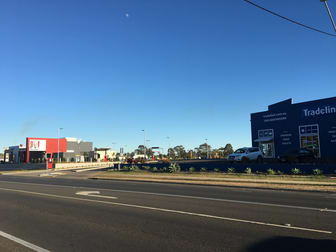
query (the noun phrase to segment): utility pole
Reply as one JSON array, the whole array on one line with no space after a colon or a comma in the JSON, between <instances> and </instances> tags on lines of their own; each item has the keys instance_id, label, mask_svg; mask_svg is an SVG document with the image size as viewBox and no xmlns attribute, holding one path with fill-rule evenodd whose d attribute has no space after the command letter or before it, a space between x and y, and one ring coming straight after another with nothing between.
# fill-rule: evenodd
<instances>
[{"instance_id":1,"label":"utility pole","mask_svg":"<svg viewBox=\"0 0 336 252\"><path fill-rule=\"evenodd\" d=\"M335 31L336 33L336 26L334 21L330 10L326 0L320 0L320 2L324 2L326 8L332 24Z\"/></svg>"},{"instance_id":2,"label":"utility pole","mask_svg":"<svg viewBox=\"0 0 336 252\"><path fill-rule=\"evenodd\" d=\"M144 132L144 158L145 160L146 150L146 140L145 129L141 130Z\"/></svg>"},{"instance_id":3,"label":"utility pole","mask_svg":"<svg viewBox=\"0 0 336 252\"><path fill-rule=\"evenodd\" d=\"M207 150L206 148L207 152L207 159L209 159L209 155L208 146L207 140L209 139L205 139L206 141L206 146Z\"/></svg>"},{"instance_id":4,"label":"utility pole","mask_svg":"<svg viewBox=\"0 0 336 252\"><path fill-rule=\"evenodd\" d=\"M60 131L64 128L58 128L58 155L57 156L58 160L58 164L60 162L59 153L59 145Z\"/></svg>"},{"instance_id":5,"label":"utility pole","mask_svg":"<svg viewBox=\"0 0 336 252\"><path fill-rule=\"evenodd\" d=\"M169 136L165 137L168 139L168 144L167 155L169 161L169 156L170 142L170 137Z\"/></svg>"}]
</instances>

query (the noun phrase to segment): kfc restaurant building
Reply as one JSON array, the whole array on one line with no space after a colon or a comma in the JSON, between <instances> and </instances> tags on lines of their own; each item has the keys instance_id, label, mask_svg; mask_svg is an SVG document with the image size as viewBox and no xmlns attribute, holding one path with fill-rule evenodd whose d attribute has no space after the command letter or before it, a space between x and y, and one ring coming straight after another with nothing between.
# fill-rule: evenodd
<instances>
[{"instance_id":1,"label":"kfc restaurant building","mask_svg":"<svg viewBox=\"0 0 336 252\"><path fill-rule=\"evenodd\" d=\"M57 158L57 153L60 153L60 157L62 158L63 154L67 152L67 140L64 138L32 138L28 137L27 139L26 137L26 163L34 162L35 163L43 162L46 158Z\"/></svg>"}]
</instances>

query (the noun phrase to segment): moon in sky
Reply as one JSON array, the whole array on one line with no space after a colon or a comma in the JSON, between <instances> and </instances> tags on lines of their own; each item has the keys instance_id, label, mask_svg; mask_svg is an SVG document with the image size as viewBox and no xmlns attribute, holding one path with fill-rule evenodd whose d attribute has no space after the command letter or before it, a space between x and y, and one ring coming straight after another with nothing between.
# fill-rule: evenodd
<instances>
[{"instance_id":1,"label":"moon in sky","mask_svg":"<svg viewBox=\"0 0 336 252\"><path fill-rule=\"evenodd\" d=\"M125 17L128 18L129 18L129 13L125 13Z\"/></svg>"}]
</instances>

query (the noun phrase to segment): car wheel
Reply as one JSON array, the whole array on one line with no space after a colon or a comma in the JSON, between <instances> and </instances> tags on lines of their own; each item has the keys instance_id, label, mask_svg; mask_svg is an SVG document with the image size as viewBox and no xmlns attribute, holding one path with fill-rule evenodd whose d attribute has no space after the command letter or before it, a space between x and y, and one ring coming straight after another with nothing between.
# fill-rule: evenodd
<instances>
[{"instance_id":1,"label":"car wheel","mask_svg":"<svg viewBox=\"0 0 336 252\"><path fill-rule=\"evenodd\" d=\"M248 158L246 157L242 157L241 160L242 163L247 163L248 162Z\"/></svg>"},{"instance_id":2,"label":"car wheel","mask_svg":"<svg viewBox=\"0 0 336 252\"><path fill-rule=\"evenodd\" d=\"M260 156L258 156L257 161L257 163L262 163L263 162L263 158Z\"/></svg>"}]
</instances>

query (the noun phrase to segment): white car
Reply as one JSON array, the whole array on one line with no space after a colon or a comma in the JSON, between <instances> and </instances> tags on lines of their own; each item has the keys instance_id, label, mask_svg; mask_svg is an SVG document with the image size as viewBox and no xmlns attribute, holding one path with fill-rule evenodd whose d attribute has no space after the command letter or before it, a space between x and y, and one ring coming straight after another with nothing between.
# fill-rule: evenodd
<instances>
[{"instance_id":1,"label":"white car","mask_svg":"<svg viewBox=\"0 0 336 252\"><path fill-rule=\"evenodd\" d=\"M243 148L237 149L236 151L228 156L227 160L232 161L238 161L245 162L253 160L254 161L262 162L263 158L263 154L261 150L257 147L245 147Z\"/></svg>"}]
</instances>

